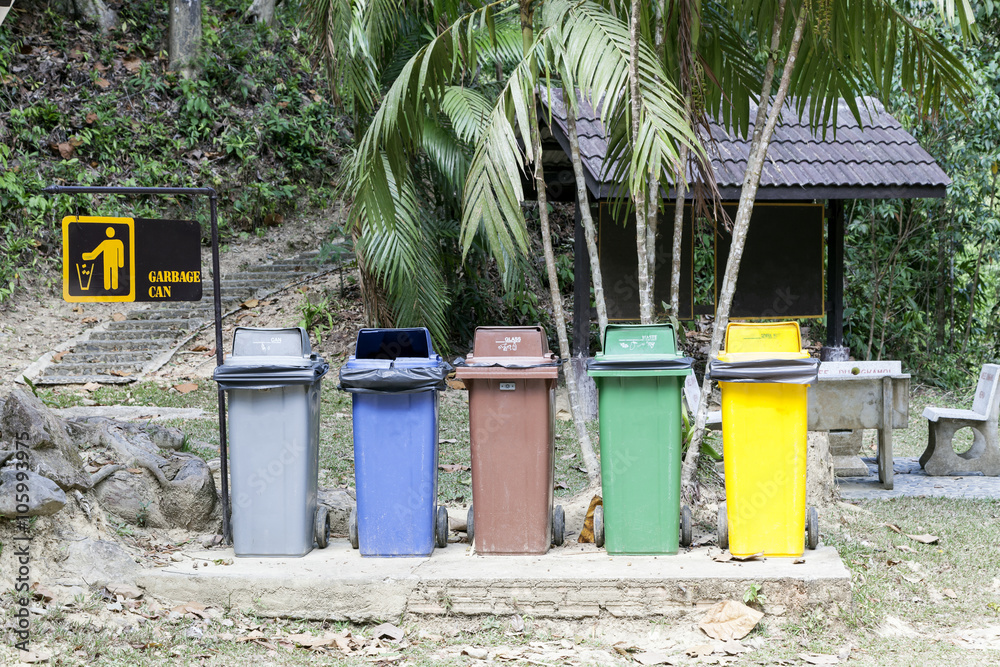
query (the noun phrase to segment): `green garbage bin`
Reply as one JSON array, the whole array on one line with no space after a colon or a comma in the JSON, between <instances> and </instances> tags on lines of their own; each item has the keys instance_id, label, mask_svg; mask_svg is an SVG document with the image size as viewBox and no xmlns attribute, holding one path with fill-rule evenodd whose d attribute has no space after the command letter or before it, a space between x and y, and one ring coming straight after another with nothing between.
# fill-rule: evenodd
<instances>
[{"instance_id":1,"label":"green garbage bin","mask_svg":"<svg viewBox=\"0 0 1000 667\"><path fill-rule=\"evenodd\" d=\"M603 506L595 514L595 536L610 554L676 554L680 544L690 545L690 511L681 512L680 503L681 432L682 426L681 392L685 376L691 372L692 359L678 355L675 332L670 324L652 325L609 325L605 330L603 351L588 362L588 373L596 380L599 396L599 420Z\"/></svg>"}]
</instances>

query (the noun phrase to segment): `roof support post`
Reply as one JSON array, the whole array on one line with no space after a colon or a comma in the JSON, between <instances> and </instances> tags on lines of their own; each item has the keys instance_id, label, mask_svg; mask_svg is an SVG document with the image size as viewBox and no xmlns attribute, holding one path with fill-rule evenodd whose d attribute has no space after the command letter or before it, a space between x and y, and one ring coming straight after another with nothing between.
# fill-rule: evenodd
<instances>
[{"instance_id":1,"label":"roof support post","mask_svg":"<svg viewBox=\"0 0 1000 667\"><path fill-rule=\"evenodd\" d=\"M821 351L821 358L825 361L846 361L849 357L849 348L843 346L844 239L845 229L845 211L842 199L830 199L829 204L829 216L827 224L827 340Z\"/></svg>"}]
</instances>

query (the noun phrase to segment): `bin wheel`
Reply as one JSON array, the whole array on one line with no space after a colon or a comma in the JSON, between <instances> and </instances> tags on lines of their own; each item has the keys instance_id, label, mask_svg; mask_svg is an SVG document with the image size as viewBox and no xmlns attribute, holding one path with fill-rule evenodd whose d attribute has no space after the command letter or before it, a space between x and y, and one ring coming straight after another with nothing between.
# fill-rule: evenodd
<instances>
[{"instance_id":1,"label":"bin wheel","mask_svg":"<svg viewBox=\"0 0 1000 667\"><path fill-rule=\"evenodd\" d=\"M467 528L466 530L468 542L471 544L474 539L474 515L473 506L474 505L470 504L467 515Z\"/></svg>"},{"instance_id":2,"label":"bin wheel","mask_svg":"<svg viewBox=\"0 0 1000 667\"><path fill-rule=\"evenodd\" d=\"M725 501L719 505L717 525L717 536L718 546L722 549L729 549L728 521L727 510Z\"/></svg>"},{"instance_id":3,"label":"bin wheel","mask_svg":"<svg viewBox=\"0 0 1000 667\"><path fill-rule=\"evenodd\" d=\"M448 529L449 525L448 518L448 510L443 506L438 506L436 514L436 547L441 548L446 548L448 541Z\"/></svg>"},{"instance_id":4,"label":"bin wheel","mask_svg":"<svg viewBox=\"0 0 1000 667\"><path fill-rule=\"evenodd\" d=\"M359 542L358 519L356 509L353 508L349 516L348 527L349 540L352 548L357 550L359 547Z\"/></svg>"},{"instance_id":5,"label":"bin wheel","mask_svg":"<svg viewBox=\"0 0 1000 667\"><path fill-rule=\"evenodd\" d=\"M603 506L599 505L594 508L593 520L594 542L598 548L603 548L605 543L605 535L604 516Z\"/></svg>"},{"instance_id":6,"label":"bin wheel","mask_svg":"<svg viewBox=\"0 0 1000 667\"><path fill-rule=\"evenodd\" d=\"M552 524L552 543L556 546L560 546L564 543L565 527L565 516L564 511L561 505L557 505L553 507Z\"/></svg>"},{"instance_id":7,"label":"bin wheel","mask_svg":"<svg viewBox=\"0 0 1000 667\"><path fill-rule=\"evenodd\" d=\"M815 507L809 507L807 511L806 523L807 543L809 549L814 550L818 547L819 541L819 530L818 513Z\"/></svg>"},{"instance_id":8,"label":"bin wheel","mask_svg":"<svg viewBox=\"0 0 1000 667\"><path fill-rule=\"evenodd\" d=\"M681 508L680 533L680 546L686 547L690 547L692 542L692 517L690 507L684 504Z\"/></svg>"},{"instance_id":9,"label":"bin wheel","mask_svg":"<svg viewBox=\"0 0 1000 667\"><path fill-rule=\"evenodd\" d=\"M324 549L329 545L330 529L330 522L329 511L327 507L320 505L317 508L314 521L314 529L317 548Z\"/></svg>"}]
</instances>

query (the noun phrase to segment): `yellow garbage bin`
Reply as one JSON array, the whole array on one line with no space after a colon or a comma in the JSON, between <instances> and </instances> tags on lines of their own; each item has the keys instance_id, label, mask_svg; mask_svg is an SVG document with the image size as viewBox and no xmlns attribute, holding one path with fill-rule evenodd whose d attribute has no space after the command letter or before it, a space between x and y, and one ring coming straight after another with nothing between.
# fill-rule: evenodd
<instances>
[{"instance_id":1,"label":"yellow garbage bin","mask_svg":"<svg viewBox=\"0 0 1000 667\"><path fill-rule=\"evenodd\" d=\"M724 352L710 362L709 373L720 384L722 395L722 424L726 498L719 511L719 544L739 558L759 554L767 556L802 556L806 534L811 549L818 545L818 517L813 507L806 511L807 399L808 385L816 380L819 362L801 348L799 327L796 322L774 323L730 323L727 328Z\"/></svg>"}]
</instances>

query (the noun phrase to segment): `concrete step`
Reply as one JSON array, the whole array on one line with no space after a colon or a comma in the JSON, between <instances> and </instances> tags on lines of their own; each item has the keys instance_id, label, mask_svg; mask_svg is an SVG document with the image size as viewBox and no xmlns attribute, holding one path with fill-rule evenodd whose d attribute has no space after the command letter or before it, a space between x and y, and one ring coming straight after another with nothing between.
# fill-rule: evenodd
<instances>
[{"instance_id":1,"label":"concrete step","mask_svg":"<svg viewBox=\"0 0 1000 667\"><path fill-rule=\"evenodd\" d=\"M149 330L172 330L175 334L192 328L193 324L190 319L127 319L123 321L108 323L107 331L128 331L137 332Z\"/></svg>"},{"instance_id":2,"label":"concrete step","mask_svg":"<svg viewBox=\"0 0 1000 667\"><path fill-rule=\"evenodd\" d=\"M112 375L111 371L118 371L130 374L135 374L143 368L145 362L141 361L109 361L111 362L91 363L59 363L49 366L42 376L60 375L73 376L86 376L95 374Z\"/></svg>"},{"instance_id":3,"label":"concrete step","mask_svg":"<svg viewBox=\"0 0 1000 667\"><path fill-rule=\"evenodd\" d=\"M97 340L93 339L76 343L72 349L75 352L114 352L135 351L140 352L151 351L163 351L173 346L169 339L137 338L129 338L113 340Z\"/></svg>"},{"instance_id":4,"label":"concrete step","mask_svg":"<svg viewBox=\"0 0 1000 667\"><path fill-rule=\"evenodd\" d=\"M674 617L725 600L738 600L754 584L766 591L765 611L794 617L819 610L828 613L852 606L851 575L832 546L806 552L798 565L793 558L775 558L739 564L714 562L706 547L683 550L677 555L647 556L613 556L591 545L567 544L540 556L471 556L467 544L450 544L427 558L364 558L343 539L332 539L327 549L315 549L302 558L235 558L232 547L189 553L196 562L232 558L232 566L193 568L187 561L156 569L143 569L137 576L137 583L154 597L182 603L193 599L218 608L253 609L264 616L367 623L410 616L505 616L520 614L537 618L577 619Z\"/></svg>"},{"instance_id":5,"label":"concrete step","mask_svg":"<svg viewBox=\"0 0 1000 667\"><path fill-rule=\"evenodd\" d=\"M135 376L121 376L107 375L99 373L93 373L86 375L54 375L42 374L34 380L35 384L41 386L84 384L91 382L95 382L101 384L125 384L133 382L139 379Z\"/></svg>"},{"instance_id":6,"label":"concrete step","mask_svg":"<svg viewBox=\"0 0 1000 667\"><path fill-rule=\"evenodd\" d=\"M146 350L142 351L131 349L119 351L85 351L68 353L51 367L56 368L65 365L102 364L113 362L134 362L142 364L151 360L163 352L165 350Z\"/></svg>"},{"instance_id":7,"label":"concrete step","mask_svg":"<svg viewBox=\"0 0 1000 667\"><path fill-rule=\"evenodd\" d=\"M173 340L177 338L180 332L174 329L168 329L160 330L156 329L136 330L109 330L94 332L91 336L90 341L129 341L137 338L150 339L162 339Z\"/></svg>"}]
</instances>

